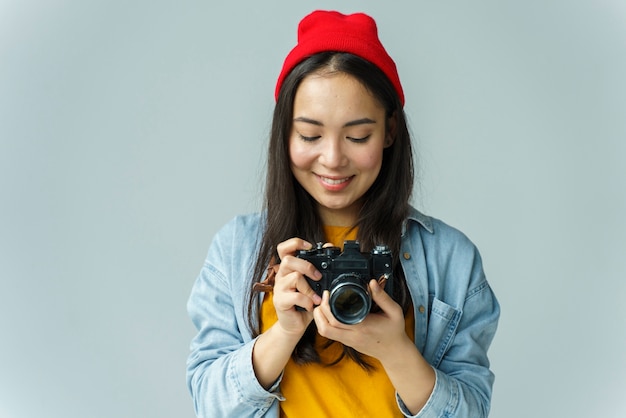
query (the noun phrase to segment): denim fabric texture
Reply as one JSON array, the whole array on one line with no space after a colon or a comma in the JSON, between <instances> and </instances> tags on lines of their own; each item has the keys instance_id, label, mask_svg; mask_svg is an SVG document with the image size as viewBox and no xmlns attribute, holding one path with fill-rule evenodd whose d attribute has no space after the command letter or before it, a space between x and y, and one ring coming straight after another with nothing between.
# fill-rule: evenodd
<instances>
[{"instance_id":1,"label":"denim fabric texture","mask_svg":"<svg viewBox=\"0 0 626 418\"><path fill-rule=\"evenodd\" d=\"M415 345L435 370L436 384L428 402L417 415L411 415L397 395L398 406L405 416L422 418L457 417L477 418L488 416L494 376L490 369L487 351L495 334L500 312L499 304L486 279L478 250L464 234L440 221L413 209L404 227L400 258L414 306L415 326ZM191 344L187 365L187 383L193 399L196 414L201 417L279 417L280 379L268 391L261 387L255 376L251 358L254 341L247 327L247 293L263 227L262 213L235 217L214 236L202 269L192 289L188 304L188 313L198 332Z\"/></svg>"}]
</instances>

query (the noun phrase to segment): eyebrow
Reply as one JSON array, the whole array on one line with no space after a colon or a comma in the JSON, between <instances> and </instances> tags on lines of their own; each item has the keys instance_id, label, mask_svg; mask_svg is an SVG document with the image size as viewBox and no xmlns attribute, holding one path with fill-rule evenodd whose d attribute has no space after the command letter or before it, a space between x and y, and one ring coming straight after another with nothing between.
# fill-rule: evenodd
<instances>
[{"instance_id":1,"label":"eyebrow","mask_svg":"<svg viewBox=\"0 0 626 418\"><path fill-rule=\"evenodd\" d=\"M376 124L376 121L368 118L362 118L351 121L347 122L343 127L348 127L366 124ZM318 126L323 126L323 123L319 121L305 117L298 117L294 119L294 122L302 122Z\"/></svg>"}]
</instances>

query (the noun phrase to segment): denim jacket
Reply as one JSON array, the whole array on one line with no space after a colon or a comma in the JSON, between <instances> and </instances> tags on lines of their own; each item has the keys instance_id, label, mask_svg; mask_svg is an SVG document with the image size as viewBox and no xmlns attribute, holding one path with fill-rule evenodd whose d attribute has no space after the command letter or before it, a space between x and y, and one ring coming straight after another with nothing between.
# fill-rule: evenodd
<instances>
[{"instance_id":1,"label":"denim jacket","mask_svg":"<svg viewBox=\"0 0 626 418\"><path fill-rule=\"evenodd\" d=\"M415 345L436 372L436 382L429 400L417 415L411 415L397 395L398 406L404 415L423 418L438 417L478 418L488 416L494 376L489 367L487 351L496 331L500 311L498 303L485 277L480 256L476 248L464 234L442 222L412 209L403 229L400 258L414 306L415 326ZM259 214L236 217L218 232L211 243L206 260L192 290L188 303L188 312L198 332L192 342L187 364L187 381L198 417L279 417L280 379L267 391L257 381L252 364L252 349L255 342L247 326L247 293L250 287L250 275L257 256L258 245L263 229L263 216Z\"/></svg>"}]
</instances>

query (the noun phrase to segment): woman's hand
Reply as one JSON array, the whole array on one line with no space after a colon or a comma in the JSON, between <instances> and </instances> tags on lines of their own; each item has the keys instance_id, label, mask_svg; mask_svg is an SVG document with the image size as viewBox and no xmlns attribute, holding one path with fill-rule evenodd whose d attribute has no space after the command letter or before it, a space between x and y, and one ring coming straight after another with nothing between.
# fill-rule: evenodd
<instances>
[{"instance_id":1,"label":"woman's hand","mask_svg":"<svg viewBox=\"0 0 626 418\"><path fill-rule=\"evenodd\" d=\"M279 326L287 333L301 336L304 332L313 318L313 308L321 303L321 297L313 291L306 280L305 276L318 281L323 275L308 261L296 257L296 251L301 250L311 250L312 244L299 238L293 238L278 244L277 250L281 263L275 278L273 301L277 315ZM305 310L297 310L296 307L300 307Z\"/></svg>"},{"instance_id":2,"label":"woman's hand","mask_svg":"<svg viewBox=\"0 0 626 418\"><path fill-rule=\"evenodd\" d=\"M306 280L305 275L316 280L322 277L315 267L307 261L294 256L298 250L307 250L312 248L311 244L299 238L293 238L277 245L277 251L281 261L279 268L274 280L273 295L273 301L278 320L256 340L252 354L252 361L255 374L259 382L264 388L269 389L279 376L287 363L295 347L313 318L313 308L321 302L321 298L311 288ZM306 310L297 310L295 306L300 306Z\"/></svg>"},{"instance_id":3,"label":"woman's hand","mask_svg":"<svg viewBox=\"0 0 626 418\"><path fill-rule=\"evenodd\" d=\"M380 308L380 312L370 313L360 324L348 325L339 322L333 315L330 308L328 291L324 292L322 302L314 312L314 318L320 335L353 348L359 352L378 359L382 362L387 358L394 355L394 348L405 346L407 342L413 345L405 331L405 321L402 309L384 290L375 280L370 280L369 287L372 299Z\"/></svg>"},{"instance_id":4,"label":"woman's hand","mask_svg":"<svg viewBox=\"0 0 626 418\"><path fill-rule=\"evenodd\" d=\"M320 305L314 311L314 318L320 335L340 342L380 361L386 373L404 404L413 414L417 414L426 403L434 387L436 378L434 370L424 359L406 333L404 316L402 309L378 284L375 280L371 280L369 286L373 301L381 308L380 312L370 313L361 323L353 325L346 325L341 323L332 315L328 301L329 293L325 291Z\"/></svg>"}]
</instances>

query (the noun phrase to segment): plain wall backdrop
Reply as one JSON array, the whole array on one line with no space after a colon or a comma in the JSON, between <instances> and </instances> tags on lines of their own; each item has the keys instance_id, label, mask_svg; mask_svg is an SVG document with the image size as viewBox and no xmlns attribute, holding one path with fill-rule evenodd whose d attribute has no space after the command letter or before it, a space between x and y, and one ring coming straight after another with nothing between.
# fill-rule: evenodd
<instances>
[{"instance_id":1,"label":"plain wall backdrop","mask_svg":"<svg viewBox=\"0 0 626 418\"><path fill-rule=\"evenodd\" d=\"M186 300L215 231L233 216L260 208L265 149L273 104L274 83L285 55L295 43L297 21L315 8L368 12L378 20L380 37L397 64L407 97L406 110L414 136L419 173L414 205L462 230L480 247L489 280L502 304L501 324L490 353L496 377L491 416L497 418L560 417L626 417L626 221L626 78L626 4L620 0L440 1L158 1L0 0L0 418L193 417L192 403L185 384L185 360L194 330L186 314Z\"/></svg>"}]
</instances>

